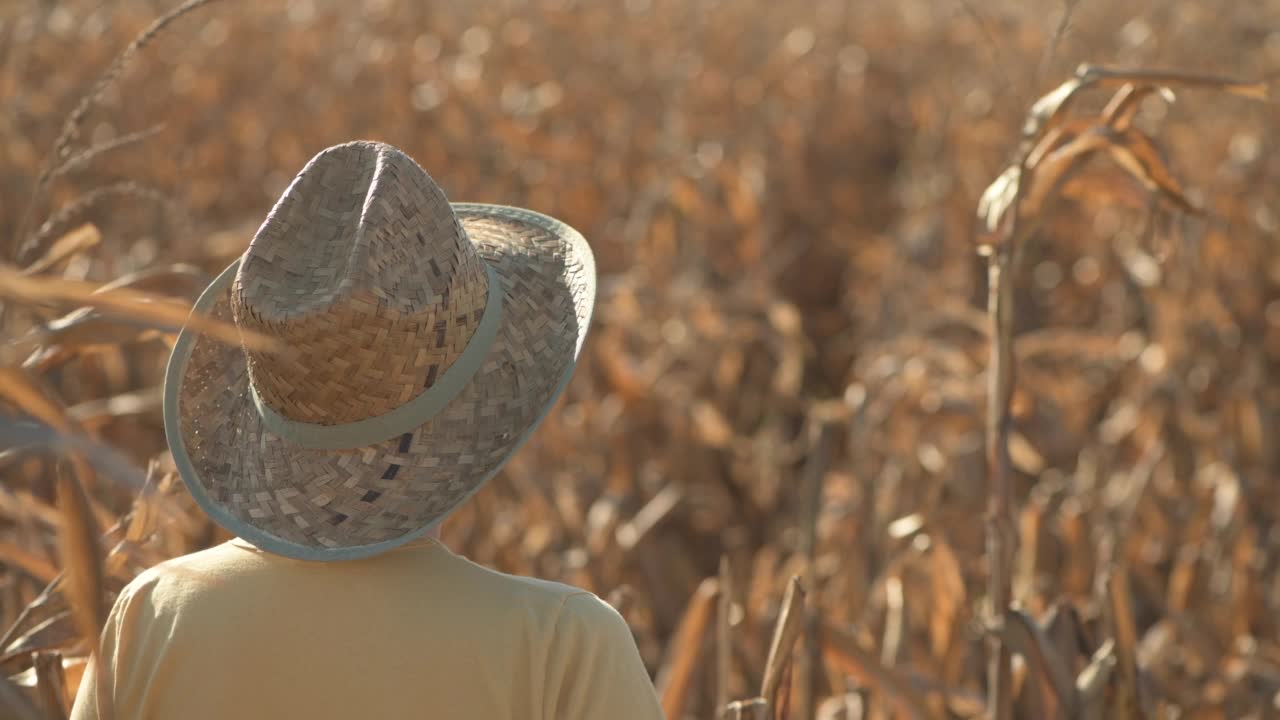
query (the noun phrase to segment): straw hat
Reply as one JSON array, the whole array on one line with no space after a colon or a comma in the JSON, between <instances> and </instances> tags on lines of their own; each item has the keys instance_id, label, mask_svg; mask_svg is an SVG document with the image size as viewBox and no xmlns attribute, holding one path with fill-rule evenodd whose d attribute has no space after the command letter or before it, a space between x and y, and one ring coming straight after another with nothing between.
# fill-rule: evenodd
<instances>
[{"instance_id":1,"label":"straw hat","mask_svg":"<svg viewBox=\"0 0 1280 720\"><path fill-rule=\"evenodd\" d=\"M584 340L596 293L593 255L581 234L561 222L528 210L493 205L451 204L426 172L402 152L383 143L353 142L325 149L305 166L275 205L246 251L203 292L193 310L283 342L283 352L260 352L181 331L168 365L164 391L165 432L180 473L198 503L222 526L262 549L298 559L337 560L369 556L421 537L481 487L528 438L568 383Z\"/></svg>"}]
</instances>

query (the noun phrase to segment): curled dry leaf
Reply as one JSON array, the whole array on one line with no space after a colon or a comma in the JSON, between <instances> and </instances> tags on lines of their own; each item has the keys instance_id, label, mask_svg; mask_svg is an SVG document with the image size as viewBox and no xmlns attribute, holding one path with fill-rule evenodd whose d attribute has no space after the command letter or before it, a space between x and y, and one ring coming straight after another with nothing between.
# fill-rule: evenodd
<instances>
[{"instance_id":1,"label":"curled dry leaf","mask_svg":"<svg viewBox=\"0 0 1280 720\"><path fill-rule=\"evenodd\" d=\"M1162 152L1153 139L1137 128L1129 127L1109 138L1106 148L1113 159L1151 192L1158 194L1175 204L1182 211L1192 214L1199 214L1199 210L1185 196L1179 184L1168 167Z\"/></svg>"},{"instance_id":2,"label":"curled dry leaf","mask_svg":"<svg viewBox=\"0 0 1280 720\"><path fill-rule=\"evenodd\" d=\"M1023 147L1019 159L1008 167L984 190L976 209L987 233L996 232L1013 206L1022 204L1023 195L1029 197L1019 216L1037 217L1046 199L1089 154L1102 149L1150 191L1160 194L1185 212L1196 212L1167 167L1167 162L1155 141L1131 124L1140 99L1155 91L1171 99L1169 87L1213 89L1257 100L1266 100L1267 87L1260 83L1247 83L1221 77L1178 72L1121 70L1085 64L1079 67L1074 76L1037 100L1028 112L1023 127ZM1097 118L1064 119L1068 109L1080 91L1092 88L1119 88ZM1035 192L1022 186L1029 184L1036 188Z\"/></svg>"}]
</instances>

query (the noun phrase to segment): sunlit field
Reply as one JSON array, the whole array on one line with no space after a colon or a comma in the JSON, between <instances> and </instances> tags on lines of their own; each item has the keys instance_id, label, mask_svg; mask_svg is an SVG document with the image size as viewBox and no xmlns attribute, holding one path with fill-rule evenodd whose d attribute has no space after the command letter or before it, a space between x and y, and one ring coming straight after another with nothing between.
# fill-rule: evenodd
<instances>
[{"instance_id":1,"label":"sunlit field","mask_svg":"<svg viewBox=\"0 0 1280 720\"><path fill-rule=\"evenodd\" d=\"M391 142L416 159L454 201L514 204L559 217L584 233L594 251L602 284L582 363L560 405L506 469L445 525L444 542L479 564L586 587L618 608L631 626L669 718L1124 718L1280 718L1280 252L1280 170L1269 84L1280 68L1280 2L839 1L835 0L211 1L174 15L172 1L13 0L0 6L0 656L0 717L65 718L105 612L126 582L155 563L227 540L190 499L166 450L160 409L164 362L195 296L240 252L292 176L322 148L357 138Z\"/></svg>"}]
</instances>

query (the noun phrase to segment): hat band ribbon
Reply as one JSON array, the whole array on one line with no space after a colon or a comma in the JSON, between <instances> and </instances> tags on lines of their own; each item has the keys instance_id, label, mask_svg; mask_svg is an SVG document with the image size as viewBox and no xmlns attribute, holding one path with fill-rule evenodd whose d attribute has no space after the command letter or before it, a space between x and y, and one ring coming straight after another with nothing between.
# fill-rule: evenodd
<instances>
[{"instance_id":1,"label":"hat band ribbon","mask_svg":"<svg viewBox=\"0 0 1280 720\"><path fill-rule=\"evenodd\" d=\"M250 393L265 428L275 435L304 448L322 450L352 449L376 444L401 435L425 424L442 411L468 384L483 364L492 346L501 323L503 296L502 284L492 267L485 266L488 273L488 295L482 316L464 350L434 384L413 399L384 414L344 424L324 425L297 421L282 416L265 402L250 383Z\"/></svg>"}]
</instances>

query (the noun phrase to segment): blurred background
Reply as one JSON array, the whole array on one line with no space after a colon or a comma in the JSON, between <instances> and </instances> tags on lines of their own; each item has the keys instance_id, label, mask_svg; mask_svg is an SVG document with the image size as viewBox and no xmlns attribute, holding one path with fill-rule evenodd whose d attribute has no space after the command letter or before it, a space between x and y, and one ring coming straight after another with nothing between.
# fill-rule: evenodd
<instances>
[{"instance_id":1,"label":"blurred background","mask_svg":"<svg viewBox=\"0 0 1280 720\"><path fill-rule=\"evenodd\" d=\"M1280 2L1078 2L1029 1L639 0L215 1L176 19L148 41L82 118L75 146L98 149L39 183L66 118L122 50L173 2L7 0L0 10L0 244L14 268L46 258L38 275L125 286L189 302L246 244L279 193L315 152L350 139L378 139L405 149L455 200L520 205L563 218L591 241L602 287L583 363L559 407L509 467L445 527L447 543L484 565L574 583L604 596L627 617L672 719L715 717L718 703L757 695L788 579L800 577L809 618L783 683L787 718L975 717L983 710L986 468L983 447L988 342L986 261L978 253L977 198L1013 158L1026 109L1085 62L1269 80L1280 68ZM1173 173L1204 216L1175 212L1101 160L1073 179L1028 246L1014 282L1017 375L1010 439L1015 498L1013 599L1073 679L1108 642L1119 649L1103 717L1280 718L1278 415L1280 404L1280 271L1274 107L1228 95L1183 90L1172 105L1150 96L1135 121L1160 142ZM4 362L40 389L79 436L119 452L124 471L81 476L101 533L105 602L144 567L225 539L190 503L166 453L158 395L172 334L66 317L77 305L10 301L0 317L5 341L38 340ZM72 694L88 647L62 603L41 593L61 569L55 450L9 439L0 455L0 653L6 674L45 705L37 677L56 678ZM1052 688L1030 652L1014 658L1018 716L1037 718ZM12 425L23 413L12 394L1 401ZM1108 96L1081 96L1080 110L1097 112ZM1122 603L1109 580L1118 566L1126 577Z\"/></svg>"}]
</instances>

